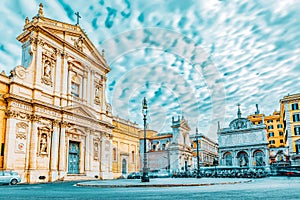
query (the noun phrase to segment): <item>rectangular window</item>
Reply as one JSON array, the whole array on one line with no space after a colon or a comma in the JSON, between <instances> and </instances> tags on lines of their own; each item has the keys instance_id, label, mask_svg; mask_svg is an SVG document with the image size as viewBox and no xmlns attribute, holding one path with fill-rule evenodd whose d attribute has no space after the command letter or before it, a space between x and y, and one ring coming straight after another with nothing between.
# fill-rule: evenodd
<instances>
[{"instance_id":1,"label":"rectangular window","mask_svg":"<svg viewBox=\"0 0 300 200\"><path fill-rule=\"evenodd\" d=\"M270 123L274 121L273 120L269 120L266 122Z\"/></svg>"},{"instance_id":2,"label":"rectangular window","mask_svg":"<svg viewBox=\"0 0 300 200\"><path fill-rule=\"evenodd\" d=\"M292 105L291 103L292 110L298 110L299 109L298 104L299 103L293 103Z\"/></svg>"},{"instance_id":3,"label":"rectangular window","mask_svg":"<svg viewBox=\"0 0 300 200\"><path fill-rule=\"evenodd\" d=\"M294 126L294 134L296 135L300 135L300 126L296 126L295 128Z\"/></svg>"},{"instance_id":4,"label":"rectangular window","mask_svg":"<svg viewBox=\"0 0 300 200\"><path fill-rule=\"evenodd\" d=\"M269 135L269 137L273 137L274 136L274 132L270 132Z\"/></svg>"},{"instance_id":5,"label":"rectangular window","mask_svg":"<svg viewBox=\"0 0 300 200\"><path fill-rule=\"evenodd\" d=\"M293 115L293 122L299 122L300 120L300 114L298 113L294 114Z\"/></svg>"},{"instance_id":6,"label":"rectangular window","mask_svg":"<svg viewBox=\"0 0 300 200\"><path fill-rule=\"evenodd\" d=\"M269 144L275 144L275 140L271 140L270 139Z\"/></svg>"},{"instance_id":7,"label":"rectangular window","mask_svg":"<svg viewBox=\"0 0 300 200\"><path fill-rule=\"evenodd\" d=\"M280 139L280 143L283 143L283 139Z\"/></svg>"},{"instance_id":8,"label":"rectangular window","mask_svg":"<svg viewBox=\"0 0 300 200\"><path fill-rule=\"evenodd\" d=\"M273 129L273 125L269 125L268 128L269 129Z\"/></svg>"},{"instance_id":9,"label":"rectangular window","mask_svg":"<svg viewBox=\"0 0 300 200\"><path fill-rule=\"evenodd\" d=\"M279 136L283 136L283 132L279 132Z\"/></svg>"},{"instance_id":10,"label":"rectangular window","mask_svg":"<svg viewBox=\"0 0 300 200\"><path fill-rule=\"evenodd\" d=\"M282 124L278 124L277 127L278 128L282 128Z\"/></svg>"},{"instance_id":11,"label":"rectangular window","mask_svg":"<svg viewBox=\"0 0 300 200\"><path fill-rule=\"evenodd\" d=\"M79 85L75 83L72 82L71 87L71 94L74 96L79 97Z\"/></svg>"}]
</instances>

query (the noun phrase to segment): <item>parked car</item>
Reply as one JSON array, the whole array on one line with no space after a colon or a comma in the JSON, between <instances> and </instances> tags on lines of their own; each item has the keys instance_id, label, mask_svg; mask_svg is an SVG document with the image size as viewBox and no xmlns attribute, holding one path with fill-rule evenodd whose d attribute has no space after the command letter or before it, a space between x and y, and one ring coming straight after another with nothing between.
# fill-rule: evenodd
<instances>
[{"instance_id":1,"label":"parked car","mask_svg":"<svg viewBox=\"0 0 300 200\"><path fill-rule=\"evenodd\" d=\"M21 178L17 172L9 171L0 170L0 183L5 183L9 184L14 185L21 182Z\"/></svg>"},{"instance_id":2,"label":"parked car","mask_svg":"<svg viewBox=\"0 0 300 200\"><path fill-rule=\"evenodd\" d=\"M134 172L130 173L127 177L127 179L140 179L142 174L139 172Z\"/></svg>"}]
</instances>

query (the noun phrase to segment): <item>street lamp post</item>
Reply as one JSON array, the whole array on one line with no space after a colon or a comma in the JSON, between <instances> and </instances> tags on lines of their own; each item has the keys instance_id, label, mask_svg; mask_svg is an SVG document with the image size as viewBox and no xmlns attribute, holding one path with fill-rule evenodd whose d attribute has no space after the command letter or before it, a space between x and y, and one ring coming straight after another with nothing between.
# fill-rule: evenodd
<instances>
[{"instance_id":1,"label":"street lamp post","mask_svg":"<svg viewBox=\"0 0 300 200\"><path fill-rule=\"evenodd\" d=\"M196 128L196 141L197 155L197 178L201 178L200 174L200 170L199 155L199 143L198 132L198 128Z\"/></svg>"},{"instance_id":2,"label":"street lamp post","mask_svg":"<svg viewBox=\"0 0 300 200\"><path fill-rule=\"evenodd\" d=\"M141 182L148 182L151 180L149 180L147 164L146 147L146 123L147 117L146 119L147 113L147 107L148 109L147 104L146 98L145 96L142 102L142 109L144 125L144 150L143 167L143 173L141 178Z\"/></svg>"}]
</instances>

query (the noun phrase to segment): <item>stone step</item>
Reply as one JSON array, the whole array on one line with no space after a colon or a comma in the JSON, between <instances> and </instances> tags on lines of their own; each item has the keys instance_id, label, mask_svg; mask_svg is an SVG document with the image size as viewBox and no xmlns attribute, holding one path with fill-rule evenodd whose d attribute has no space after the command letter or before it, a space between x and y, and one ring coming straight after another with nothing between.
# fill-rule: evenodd
<instances>
[{"instance_id":1,"label":"stone step","mask_svg":"<svg viewBox=\"0 0 300 200\"><path fill-rule=\"evenodd\" d=\"M67 174L63 179L63 181L71 181L86 180L100 180L94 177L86 176L86 174Z\"/></svg>"}]
</instances>

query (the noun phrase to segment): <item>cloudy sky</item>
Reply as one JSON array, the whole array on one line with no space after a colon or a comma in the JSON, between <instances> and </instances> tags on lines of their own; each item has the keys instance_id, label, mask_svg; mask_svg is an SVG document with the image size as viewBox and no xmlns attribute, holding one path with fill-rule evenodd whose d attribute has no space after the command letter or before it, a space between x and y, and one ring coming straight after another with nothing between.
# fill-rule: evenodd
<instances>
[{"instance_id":1,"label":"cloudy sky","mask_svg":"<svg viewBox=\"0 0 300 200\"><path fill-rule=\"evenodd\" d=\"M5 70L7 74L13 68L21 63L21 47L19 42L14 38L22 32L25 16L31 18L37 14L39 2L44 3L44 16L69 23L76 24L76 18L74 13L78 11L82 17L79 24L86 32L90 39L100 51L105 48L107 61L111 68L107 84L107 100L112 104L114 115L135 121L142 126L141 101L144 96L148 99L149 103L148 123L150 128L162 132L170 130L171 116L183 115L188 121L191 127L191 133L195 132L196 125L205 134L215 139L218 120L223 128L236 117L237 103L241 104L242 115L246 116L255 112L255 103L259 103L260 111L268 115L279 109L279 99L288 94L299 93L300 53L300 0L250 0L246 1L230 0L201 0L196 1L158 0L145 1L119 0L112 1L100 0L79 1L67 0L52 1L48 0L2 0L0 4L1 29L0 52L0 71Z\"/></svg>"}]
</instances>

